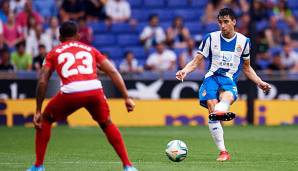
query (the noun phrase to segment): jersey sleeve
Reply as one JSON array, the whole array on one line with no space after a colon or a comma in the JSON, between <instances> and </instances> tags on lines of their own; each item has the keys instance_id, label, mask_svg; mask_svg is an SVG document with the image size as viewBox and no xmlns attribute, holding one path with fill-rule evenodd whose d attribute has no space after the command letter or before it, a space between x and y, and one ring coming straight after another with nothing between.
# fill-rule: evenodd
<instances>
[{"instance_id":1,"label":"jersey sleeve","mask_svg":"<svg viewBox=\"0 0 298 171\"><path fill-rule=\"evenodd\" d=\"M210 49L211 35L209 34L207 34L203 39L197 51L197 53L198 53L202 54L206 59L209 55Z\"/></svg>"},{"instance_id":2,"label":"jersey sleeve","mask_svg":"<svg viewBox=\"0 0 298 171\"><path fill-rule=\"evenodd\" d=\"M250 40L251 39L247 38L244 48L242 55L242 58L245 60L249 60L250 58L250 47L251 45Z\"/></svg>"},{"instance_id":3,"label":"jersey sleeve","mask_svg":"<svg viewBox=\"0 0 298 171\"><path fill-rule=\"evenodd\" d=\"M43 66L46 67L50 68L52 70L56 69L54 68L53 53L54 52L50 51L45 58L43 62Z\"/></svg>"},{"instance_id":4,"label":"jersey sleeve","mask_svg":"<svg viewBox=\"0 0 298 171\"><path fill-rule=\"evenodd\" d=\"M106 59L108 58L105 56L97 50L94 48L93 49L95 56L95 58L97 63L100 64Z\"/></svg>"}]
</instances>

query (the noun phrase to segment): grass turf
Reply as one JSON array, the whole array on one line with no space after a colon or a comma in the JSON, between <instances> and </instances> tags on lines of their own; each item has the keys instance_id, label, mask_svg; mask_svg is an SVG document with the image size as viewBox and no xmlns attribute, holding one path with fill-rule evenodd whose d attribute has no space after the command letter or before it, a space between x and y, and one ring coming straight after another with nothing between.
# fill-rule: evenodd
<instances>
[{"instance_id":1,"label":"grass turf","mask_svg":"<svg viewBox=\"0 0 298 171\"><path fill-rule=\"evenodd\" d=\"M232 161L221 163L215 161L218 152L209 134L208 128L203 126L196 127L163 127L141 128L120 128L128 148L129 154L136 167L141 171L214 171L218 170L223 171L264 171L268 170L273 171L279 171L298 170L298 126L262 127L225 127L225 138L226 144L232 156ZM91 170L104 171L118 171L122 170L121 164L118 158L100 130L94 127L80 128L57 127L52 130L52 136L49 144L45 162L46 170L51 171L87 171ZM2 128L0 130L0 170L6 171L15 170L24 170L31 165L34 160L34 133L33 129L20 127L10 128ZM181 139L188 145L189 153L185 161L179 163L175 163L168 160L164 153L165 147L168 141L174 139Z\"/></svg>"}]
</instances>

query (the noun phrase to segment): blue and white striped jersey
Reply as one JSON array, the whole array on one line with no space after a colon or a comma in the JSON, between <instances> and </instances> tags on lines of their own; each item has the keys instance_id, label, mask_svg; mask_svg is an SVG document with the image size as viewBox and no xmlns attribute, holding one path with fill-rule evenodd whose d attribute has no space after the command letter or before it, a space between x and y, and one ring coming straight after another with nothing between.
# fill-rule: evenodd
<instances>
[{"instance_id":1,"label":"blue and white striped jersey","mask_svg":"<svg viewBox=\"0 0 298 171\"><path fill-rule=\"evenodd\" d=\"M244 60L250 60L250 53L249 55L250 48L250 39L243 35L237 32L233 37L229 39L225 38L221 35L221 31L215 31L217 32L212 32L206 35L203 40L198 49L197 53L201 53L205 57L210 59L210 63L208 68L208 72L206 73L205 78L206 78L212 75L223 75L231 78L235 83L238 79L242 65Z\"/></svg>"}]
</instances>

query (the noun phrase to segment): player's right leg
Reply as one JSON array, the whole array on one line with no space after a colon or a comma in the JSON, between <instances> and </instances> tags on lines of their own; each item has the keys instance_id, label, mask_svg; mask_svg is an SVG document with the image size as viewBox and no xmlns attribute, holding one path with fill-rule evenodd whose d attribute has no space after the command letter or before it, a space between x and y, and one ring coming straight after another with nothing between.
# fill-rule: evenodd
<instances>
[{"instance_id":1,"label":"player's right leg","mask_svg":"<svg viewBox=\"0 0 298 171\"><path fill-rule=\"evenodd\" d=\"M216 104L218 103L218 96L219 96L218 92L219 86L215 79L211 77L209 77L203 81L203 83L200 88L199 93L200 104L208 109L210 115L214 112ZM209 120L208 124L211 135L217 147L221 153L227 151L224 142L224 133L220 121L216 120L215 121Z\"/></svg>"},{"instance_id":2,"label":"player's right leg","mask_svg":"<svg viewBox=\"0 0 298 171\"><path fill-rule=\"evenodd\" d=\"M93 94L93 98L90 98L90 102L85 107L92 116L93 119L99 124L101 128L104 132L110 144L111 144L121 160L123 165L124 171L137 171L137 170L134 166L133 168L131 161L129 160L127 151L125 146L124 141L119 130L116 125L114 125L110 119L110 114L109 107L105 98L104 94L102 90L99 91Z\"/></svg>"},{"instance_id":3,"label":"player's right leg","mask_svg":"<svg viewBox=\"0 0 298 171\"><path fill-rule=\"evenodd\" d=\"M216 104L215 103L214 109L212 113L210 113L209 118L212 121L217 121L215 120L224 121L229 121L235 118L235 113L229 111L230 105L231 104L232 104L234 100L234 96L232 92L228 91L221 91L219 97L220 101Z\"/></svg>"},{"instance_id":4,"label":"player's right leg","mask_svg":"<svg viewBox=\"0 0 298 171\"><path fill-rule=\"evenodd\" d=\"M217 147L220 152L219 157L218 155L217 161L223 161L230 160L230 156L226 149L224 141L224 132L221 124L219 120L211 121L210 119L208 123L209 129L209 130L214 141ZM208 100L207 102L209 114L213 112L216 105L217 103L218 105L218 101L214 99L215 100Z\"/></svg>"},{"instance_id":5,"label":"player's right leg","mask_svg":"<svg viewBox=\"0 0 298 171\"><path fill-rule=\"evenodd\" d=\"M53 122L61 120L66 119L67 116L79 108L80 108L80 106L79 102L83 102L76 99L76 95L59 93L54 97L53 97L47 105L43 113L42 114L42 124L41 129L36 129L35 132L35 146L36 160L34 165L26 171L41 171L45 170L44 166L43 165L46 151L48 142L49 142L51 133L51 126Z\"/></svg>"}]
</instances>

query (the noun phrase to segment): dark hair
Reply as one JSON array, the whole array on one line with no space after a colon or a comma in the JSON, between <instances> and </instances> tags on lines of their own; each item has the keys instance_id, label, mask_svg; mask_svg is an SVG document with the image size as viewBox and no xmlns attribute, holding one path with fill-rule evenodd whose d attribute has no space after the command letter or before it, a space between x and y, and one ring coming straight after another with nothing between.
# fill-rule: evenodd
<instances>
[{"instance_id":1,"label":"dark hair","mask_svg":"<svg viewBox=\"0 0 298 171\"><path fill-rule=\"evenodd\" d=\"M19 42L15 45L18 50L21 46L23 46L25 47L26 46L26 42L24 41L20 41L22 42Z\"/></svg>"},{"instance_id":2,"label":"dark hair","mask_svg":"<svg viewBox=\"0 0 298 171\"><path fill-rule=\"evenodd\" d=\"M73 21L67 21L65 22L60 26L59 31L61 37L63 38L67 38L72 37L76 35L78 31L77 24Z\"/></svg>"},{"instance_id":3,"label":"dark hair","mask_svg":"<svg viewBox=\"0 0 298 171\"><path fill-rule=\"evenodd\" d=\"M46 48L44 44L40 44L39 43L38 48Z\"/></svg>"},{"instance_id":4,"label":"dark hair","mask_svg":"<svg viewBox=\"0 0 298 171\"><path fill-rule=\"evenodd\" d=\"M1 49L0 50L0 55L2 55L6 53L10 54L9 50L7 49L9 48L3 48Z\"/></svg>"},{"instance_id":5,"label":"dark hair","mask_svg":"<svg viewBox=\"0 0 298 171\"><path fill-rule=\"evenodd\" d=\"M124 54L124 58L126 58L128 54L133 54L133 52L129 50L127 51L125 51Z\"/></svg>"},{"instance_id":6,"label":"dark hair","mask_svg":"<svg viewBox=\"0 0 298 171\"><path fill-rule=\"evenodd\" d=\"M232 20L236 19L236 16L234 11L230 8L224 8L220 10L218 16L218 20L219 18L220 17L229 16Z\"/></svg>"},{"instance_id":7,"label":"dark hair","mask_svg":"<svg viewBox=\"0 0 298 171\"><path fill-rule=\"evenodd\" d=\"M150 21L154 18L158 18L158 14L152 13L154 14L150 14L148 18L148 21Z\"/></svg>"}]
</instances>

